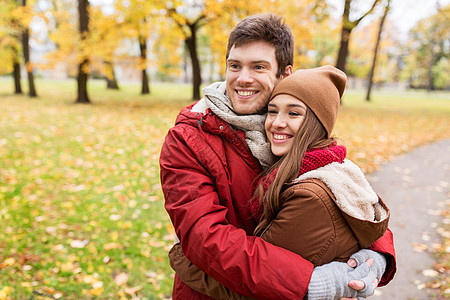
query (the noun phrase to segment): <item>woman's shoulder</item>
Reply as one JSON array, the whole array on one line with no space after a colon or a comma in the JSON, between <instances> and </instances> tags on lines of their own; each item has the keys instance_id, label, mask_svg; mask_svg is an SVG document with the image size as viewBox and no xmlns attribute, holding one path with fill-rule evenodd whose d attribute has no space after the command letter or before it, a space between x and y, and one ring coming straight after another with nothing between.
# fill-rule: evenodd
<instances>
[{"instance_id":1,"label":"woman's shoulder","mask_svg":"<svg viewBox=\"0 0 450 300\"><path fill-rule=\"evenodd\" d=\"M326 185L325 183L318 179L311 178L295 182L291 184L287 184L285 189L282 193L280 198L281 198L283 208L287 208L289 207L293 209L300 208L305 209L305 207L314 208L324 216L326 215L330 215L332 219L335 219L337 214L339 214L339 210L335 202L335 197L330 189Z\"/></svg>"},{"instance_id":2,"label":"woman's shoulder","mask_svg":"<svg viewBox=\"0 0 450 300\"><path fill-rule=\"evenodd\" d=\"M286 199L293 197L305 195L315 196L323 198L327 198L334 199L334 195L324 182L319 179L313 178L303 180L285 184L285 188L282 194L281 193L281 198Z\"/></svg>"}]
</instances>

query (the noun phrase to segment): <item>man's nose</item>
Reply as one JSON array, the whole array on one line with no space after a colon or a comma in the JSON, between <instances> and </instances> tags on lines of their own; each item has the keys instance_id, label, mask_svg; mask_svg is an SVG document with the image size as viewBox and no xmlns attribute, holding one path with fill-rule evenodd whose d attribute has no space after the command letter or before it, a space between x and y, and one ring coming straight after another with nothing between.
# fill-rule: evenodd
<instances>
[{"instance_id":1,"label":"man's nose","mask_svg":"<svg viewBox=\"0 0 450 300\"><path fill-rule=\"evenodd\" d=\"M238 83L241 85L245 86L245 85L253 83L253 78L251 74L251 71L247 68L243 68L240 73L238 79Z\"/></svg>"}]
</instances>

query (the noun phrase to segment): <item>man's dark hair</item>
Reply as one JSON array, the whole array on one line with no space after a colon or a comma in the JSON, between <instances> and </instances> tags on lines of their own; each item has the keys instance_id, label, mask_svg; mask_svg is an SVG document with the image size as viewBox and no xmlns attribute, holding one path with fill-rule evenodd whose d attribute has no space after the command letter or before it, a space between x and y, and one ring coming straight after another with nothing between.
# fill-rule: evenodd
<instances>
[{"instance_id":1,"label":"man's dark hair","mask_svg":"<svg viewBox=\"0 0 450 300\"><path fill-rule=\"evenodd\" d=\"M275 56L278 64L277 77L279 77L284 74L285 70L288 65L293 65L294 40L290 29L283 19L273 14L265 14L263 15L256 15L247 17L237 24L230 34L227 47L226 59L228 59L230 51L233 46L238 47L243 46L249 43L257 41L263 41L275 46Z\"/></svg>"}]
</instances>

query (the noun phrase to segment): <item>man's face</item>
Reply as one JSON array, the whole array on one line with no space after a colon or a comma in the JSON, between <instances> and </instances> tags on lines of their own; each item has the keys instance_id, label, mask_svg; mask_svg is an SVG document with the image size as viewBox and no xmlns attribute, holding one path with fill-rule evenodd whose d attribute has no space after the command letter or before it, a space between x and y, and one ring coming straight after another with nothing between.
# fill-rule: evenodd
<instances>
[{"instance_id":1,"label":"man's face","mask_svg":"<svg viewBox=\"0 0 450 300\"><path fill-rule=\"evenodd\" d=\"M229 56L227 60L226 79L226 88L234 109L238 114L253 114L262 110L266 105L274 87L283 77L292 73L292 66L286 67L286 73L278 78L276 76L278 66L275 55L275 47L268 43L263 41L255 41L239 47L234 46L230 49Z\"/></svg>"}]
</instances>

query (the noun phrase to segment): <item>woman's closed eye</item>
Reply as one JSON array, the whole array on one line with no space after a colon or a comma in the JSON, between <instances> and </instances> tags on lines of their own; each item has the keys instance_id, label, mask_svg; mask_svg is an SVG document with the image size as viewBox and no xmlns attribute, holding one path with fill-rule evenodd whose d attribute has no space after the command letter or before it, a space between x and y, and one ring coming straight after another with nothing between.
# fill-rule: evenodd
<instances>
[{"instance_id":1,"label":"woman's closed eye","mask_svg":"<svg viewBox=\"0 0 450 300\"><path fill-rule=\"evenodd\" d=\"M299 112L293 111L289 112L289 115L294 117L303 116L303 114Z\"/></svg>"}]
</instances>

